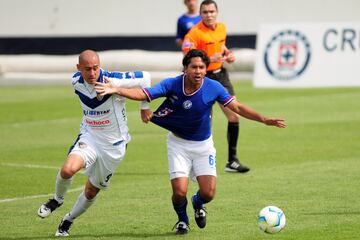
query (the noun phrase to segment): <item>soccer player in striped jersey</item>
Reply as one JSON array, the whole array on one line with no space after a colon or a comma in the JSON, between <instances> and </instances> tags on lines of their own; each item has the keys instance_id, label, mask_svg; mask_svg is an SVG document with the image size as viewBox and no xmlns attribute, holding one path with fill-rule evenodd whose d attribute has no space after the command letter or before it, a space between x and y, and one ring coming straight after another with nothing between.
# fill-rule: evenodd
<instances>
[{"instance_id":1,"label":"soccer player in striped jersey","mask_svg":"<svg viewBox=\"0 0 360 240\"><path fill-rule=\"evenodd\" d=\"M79 56L79 61L77 65L78 71L73 75L72 82L76 95L79 97L83 113L83 117L79 134L56 178L56 185L54 197L42 205L38 210L38 215L43 218L47 217L56 209L62 205L66 194L71 184L74 174L84 168L88 179L85 186L85 190L80 194L71 211L63 217L55 234L57 236L68 236L70 228L74 220L86 211L94 202L99 191L108 188L110 180L119 164L124 159L127 144L130 140L127 123L127 118L125 106L125 98L118 95L99 96L96 92L94 87L96 82L102 82L106 79L110 79L116 86L125 87L150 87L151 83L149 72L110 72L100 68L100 59L97 53L91 50L85 50ZM152 113L149 109L147 101L141 104L141 115L144 120L147 115Z\"/></svg>"},{"instance_id":2,"label":"soccer player in striped jersey","mask_svg":"<svg viewBox=\"0 0 360 240\"><path fill-rule=\"evenodd\" d=\"M127 98L141 101L146 100L150 101L160 97L167 97L154 113L145 120L150 121L170 131L168 138L168 151L169 171L173 193L172 198L173 207L178 217L176 225L176 234L187 234L189 222L186 210L188 201L186 196L188 189L189 177L197 180L199 189L193 196L191 201L194 209L196 223L200 228L204 228L206 224L206 213L203 205L213 200L216 189L216 151L213 143L211 131L211 109L215 102L248 119L260 122L270 126L285 128L286 124L283 119L268 118L256 112L250 108L240 103L232 96L226 90L220 83L205 77L207 67L210 61L205 52L201 50L190 50L183 59L184 74L176 77L163 80L153 87L140 89L127 89L117 86L111 82L105 83L96 83L96 91L103 97L116 93Z\"/></svg>"}]
</instances>

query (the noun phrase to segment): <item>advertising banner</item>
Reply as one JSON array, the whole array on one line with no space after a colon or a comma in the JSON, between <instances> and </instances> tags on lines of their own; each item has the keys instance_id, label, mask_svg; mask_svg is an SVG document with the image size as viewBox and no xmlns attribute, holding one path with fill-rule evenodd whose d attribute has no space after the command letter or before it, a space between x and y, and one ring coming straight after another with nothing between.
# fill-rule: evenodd
<instances>
[{"instance_id":1,"label":"advertising banner","mask_svg":"<svg viewBox=\"0 0 360 240\"><path fill-rule=\"evenodd\" d=\"M265 24L261 26L257 36L257 53L254 77L254 85L257 87L341 87L360 86L360 22L358 23L316 23L294 24Z\"/></svg>"}]
</instances>

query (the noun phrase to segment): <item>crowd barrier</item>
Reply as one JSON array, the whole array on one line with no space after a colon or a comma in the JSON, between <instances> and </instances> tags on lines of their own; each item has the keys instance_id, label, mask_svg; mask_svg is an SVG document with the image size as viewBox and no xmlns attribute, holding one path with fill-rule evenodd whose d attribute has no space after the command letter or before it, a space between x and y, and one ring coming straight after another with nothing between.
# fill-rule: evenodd
<instances>
[{"instance_id":1,"label":"crowd barrier","mask_svg":"<svg viewBox=\"0 0 360 240\"><path fill-rule=\"evenodd\" d=\"M68 83L73 72L76 71L76 65L78 61L78 55L0 55L0 84L2 85L43 83L56 84ZM113 50L100 52L99 53L101 60L101 68L112 71L137 71L141 70L150 72L154 81L180 74L182 69L182 58L183 56L181 52L155 52L140 50ZM254 70L255 54L255 49L232 49L236 57L236 61L231 64L224 64L233 78L249 78Z\"/></svg>"}]
</instances>

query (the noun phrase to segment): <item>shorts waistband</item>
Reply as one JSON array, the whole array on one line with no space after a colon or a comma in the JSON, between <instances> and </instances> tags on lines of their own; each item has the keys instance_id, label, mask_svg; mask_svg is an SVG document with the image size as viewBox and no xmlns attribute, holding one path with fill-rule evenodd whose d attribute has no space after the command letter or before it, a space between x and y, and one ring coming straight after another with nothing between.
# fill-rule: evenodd
<instances>
[{"instance_id":1,"label":"shorts waistband","mask_svg":"<svg viewBox=\"0 0 360 240\"><path fill-rule=\"evenodd\" d=\"M212 139L212 135L210 135L210 137L206 139L201 141L187 140L178 136L175 134L171 132L169 132L168 137L169 138L174 139L178 142L189 144L191 145L202 144L205 142L209 141L213 141Z\"/></svg>"},{"instance_id":2,"label":"shorts waistband","mask_svg":"<svg viewBox=\"0 0 360 240\"><path fill-rule=\"evenodd\" d=\"M222 68L219 68L219 69L208 71L207 72L207 73L211 73L216 74L221 72Z\"/></svg>"}]
</instances>

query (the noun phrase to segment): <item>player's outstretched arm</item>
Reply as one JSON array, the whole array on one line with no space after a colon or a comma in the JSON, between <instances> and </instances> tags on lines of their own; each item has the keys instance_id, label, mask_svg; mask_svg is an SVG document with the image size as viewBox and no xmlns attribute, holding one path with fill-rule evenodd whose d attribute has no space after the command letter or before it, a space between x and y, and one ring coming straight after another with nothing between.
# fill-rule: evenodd
<instances>
[{"instance_id":1,"label":"player's outstretched arm","mask_svg":"<svg viewBox=\"0 0 360 240\"><path fill-rule=\"evenodd\" d=\"M104 83L98 82L95 85L96 92L101 96L104 96L108 94L117 94L133 100L144 101L148 101L147 97L141 88L128 88L130 89L121 88L117 86L110 80Z\"/></svg>"},{"instance_id":2,"label":"player's outstretched arm","mask_svg":"<svg viewBox=\"0 0 360 240\"><path fill-rule=\"evenodd\" d=\"M254 110L247 106L242 104L235 100L234 100L227 105L227 107L236 113L248 119L260 122L270 126L275 126L280 128L284 128L287 126L284 119L270 118L265 117L258 113Z\"/></svg>"}]
</instances>

